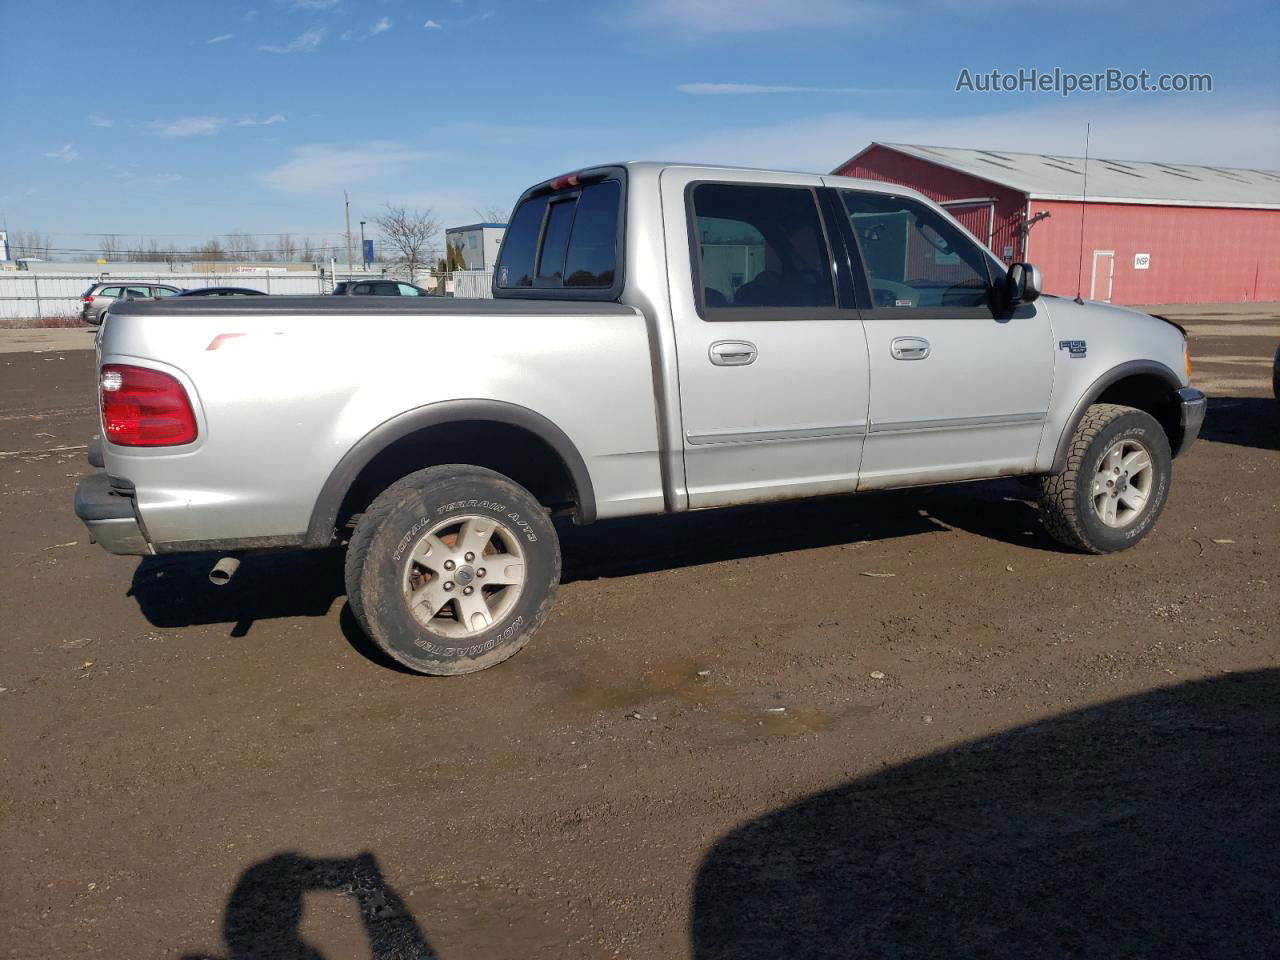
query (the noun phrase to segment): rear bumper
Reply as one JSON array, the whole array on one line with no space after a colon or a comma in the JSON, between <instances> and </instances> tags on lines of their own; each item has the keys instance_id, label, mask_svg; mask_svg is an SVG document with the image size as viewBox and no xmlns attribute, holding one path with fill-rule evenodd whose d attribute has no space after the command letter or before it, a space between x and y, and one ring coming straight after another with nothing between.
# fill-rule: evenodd
<instances>
[{"instance_id":1,"label":"rear bumper","mask_svg":"<svg viewBox=\"0 0 1280 960\"><path fill-rule=\"evenodd\" d=\"M111 478L102 470L81 478L75 491L74 506L76 515L87 527L91 542L96 543L112 554L127 555L149 555L155 552L147 539L141 523L137 516L133 497L112 485Z\"/></svg>"},{"instance_id":2,"label":"rear bumper","mask_svg":"<svg viewBox=\"0 0 1280 960\"><path fill-rule=\"evenodd\" d=\"M1207 399L1201 391L1191 387L1183 387L1176 392L1180 406L1181 440L1172 454L1176 457L1186 452L1198 437L1202 427L1207 407Z\"/></svg>"}]
</instances>

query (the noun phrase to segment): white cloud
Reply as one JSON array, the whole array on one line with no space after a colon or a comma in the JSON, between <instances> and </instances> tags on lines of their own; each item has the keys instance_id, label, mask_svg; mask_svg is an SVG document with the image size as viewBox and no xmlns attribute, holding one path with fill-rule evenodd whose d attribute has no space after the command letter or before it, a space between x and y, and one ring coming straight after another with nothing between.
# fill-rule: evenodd
<instances>
[{"instance_id":1,"label":"white cloud","mask_svg":"<svg viewBox=\"0 0 1280 960\"><path fill-rule=\"evenodd\" d=\"M214 134L220 131L227 122L225 118L212 116L181 117L171 121L152 121L147 126L156 134L163 137L183 137Z\"/></svg>"},{"instance_id":2,"label":"white cloud","mask_svg":"<svg viewBox=\"0 0 1280 960\"><path fill-rule=\"evenodd\" d=\"M206 40L206 44L219 44L230 40L234 38L234 33L225 33L210 38Z\"/></svg>"},{"instance_id":3,"label":"white cloud","mask_svg":"<svg viewBox=\"0 0 1280 960\"><path fill-rule=\"evenodd\" d=\"M633 26L698 34L746 33L804 28L828 29L857 21L864 24L870 19L879 19L886 11L873 0L632 0L623 17Z\"/></svg>"},{"instance_id":4,"label":"white cloud","mask_svg":"<svg viewBox=\"0 0 1280 960\"><path fill-rule=\"evenodd\" d=\"M291 159L276 168L258 173L256 177L264 186L283 192L301 194L325 194L366 181L381 180L394 176L426 158L426 154L393 142L376 141L351 147L339 147L323 144L304 145L293 149Z\"/></svg>"},{"instance_id":5,"label":"white cloud","mask_svg":"<svg viewBox=\"0 0 1280 960\"><path fill-rule=\"evenodd\" d=\"M883 89L852 87L822 87L754 84L750 83L691 83L678 85L676 89L683 93L697 95L744 95L767 94L833 94L866 95L889 92Z\"/></svg>"},{"instance_id":6,"label":"white cloud","mask_svg":"<svg viewBox=\"0 0 1280 960\"><path fill-rule=\"evenodd\" d=\"M377 21L371 28L365 39L376 35L391 29L392 22L389 17L384 16Z\"/></svg>"},{"instance_id":7,"label":"white cloud","mask_svg":"<svg viewBox=\"0 0 1280 960\"><path fill-rule=\"evenodd\" d=\"M79 156L77 152L70 143L68 143L57 149L44 153L45 157L57 160L65 163L69 163L77 160Z\"/></svg>"},{"instance_id":8,"label":"white cloud","mask_svg":"<svg viewBox=\"0 0 1280 960\"><path fill-rule=\"evenodd\" d=\"M423 25L423 29L429 29L438 30L443 29L442 25L433 19L428 19Z\"/></svg>"},{"instance_id":9,"label":"white cloud","mask_svg":"<svg viewBox=\"0 0 1280 960\"><path fill-rule=\"evenodd\" d=\"M287 122L287 118L282 114L276 113L261 119L248 116L239 118L234 125L238 126L257 126L272 125Z\"/></svg>"},{"instance_id":10,"label":"white cloud","mask_svg":"<svg viewBox=\"0 0 1280 960\"><path fill-rule=\"evenodd\" d=\"M164 185L176 182L182 179L181 175L170 173L155 174L151 179L153 183L160 185Z\"/></svg>"},{"instance_id":11,"label":"white cloud","mask_svg":"<svg viewBox=\"0 0 1280 960\"><path fill-rule=\"evenodd\" d=\"M294 9L315 10L322 10L334 8L340 3L340 0L294 0L293 5Z\"/></svg>"},{"instance_id":12,"label":"white cloud","mask_svg":"<svg viewBox=\"0 0 1280 960\"><path fill-rule=\"evenodd\" d=\"M327 32L324 28L312 28L302 33L297 37L283 45L272 45L268 44L260 45L259 49L266 52L281 54L300 52L312 52L321 44Z\"/></svg>"},{"instance_id":13,"label":"white cloud","mask_svg":"<svg viewBox=\"0 0 1280 960\"><path fill-rule=\"evenodd\" d=\"M241 20L246 23L251 22L258 16L258 10L254 9L250 9L243 14Z\"/></svg>"},{"instance_id":14,"label":"white cloud","mask_svg":"<svg viewBox=\"0 0 1280 960\"><path fill-rule=\"evenodd\" d=\"M1080 155L1083 151L1085 122L1092 122L1091 155L1106 158L1271 168L1280 154L1280 108L1216 101L1211 105L1168 101L1152 106L1147 99L1107 102L1097 101L1050 105L998 112L907 117L874 117L852 111L822 114L767 125L719 128L659 148L662 158L793 170L830 171L873 141Z\"/></svg>"},{"instance_id":15,"label":"white cloud","mask_svg":"<svg viewBox=\"0 0 1280 960\"><path fill-rule=\"evenodd\" d=\"M115 122L111 119L98 114L92 114L87 117L88 123L94 127L105 128L111 128Z\"/></svg>"}]
</instances>

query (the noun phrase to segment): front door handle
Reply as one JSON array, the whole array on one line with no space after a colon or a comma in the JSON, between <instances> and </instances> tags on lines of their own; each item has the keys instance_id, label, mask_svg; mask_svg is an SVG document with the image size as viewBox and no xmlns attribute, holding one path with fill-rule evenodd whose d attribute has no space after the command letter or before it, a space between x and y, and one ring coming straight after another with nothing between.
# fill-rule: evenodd
<instances>
[{"instance_id":1,"label":"front door handle","mask_svg":"<svg viewBox=\"0 0 1280 960\"><path fill-rule=\"evenodd\" d=\"M917 337L899 337L893 339L890 344L892 358L900 360L921 360L927 358L930 354L931 348L929 342L925 339Z\"/></svg>"},{"instance_id":2,"label":"front door handle","mask_svg":"<svg viewBox=\"0 0 1280 960\"><path fill-rule=\"evenodd\" d=\"M709 351L709 357L712 364L720 366L730 366L747 365L754 362L758 354L756 346L752 343L744 341L718 341L711 344Z\"/></svg>"}]
</instances>

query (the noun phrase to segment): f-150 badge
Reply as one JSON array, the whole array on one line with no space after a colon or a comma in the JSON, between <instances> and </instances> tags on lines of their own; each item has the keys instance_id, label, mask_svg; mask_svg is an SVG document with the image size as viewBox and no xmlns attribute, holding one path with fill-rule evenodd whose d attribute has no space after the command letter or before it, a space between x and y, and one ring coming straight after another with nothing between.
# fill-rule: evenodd
<instances>
[{"instance_id":1,"label":"f-150 badge","mask_svg":"<svg viewBox=\"0 0 1280 960\"><path fill-rule=\"evenodd\" d=\"M1072 358L1084 358L1087 354L1087 341L1081 340L1063 340L1058 343L1059 350L1067 350Z\"/></svg>"}]
</instances>

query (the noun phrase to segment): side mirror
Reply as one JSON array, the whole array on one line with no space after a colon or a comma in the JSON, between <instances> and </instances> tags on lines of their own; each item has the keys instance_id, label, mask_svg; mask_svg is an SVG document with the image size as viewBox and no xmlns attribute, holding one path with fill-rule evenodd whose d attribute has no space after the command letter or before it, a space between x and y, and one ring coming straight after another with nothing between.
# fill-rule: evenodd
<instances>
[{"instance_id":1,"label":"side mirror","mask_svg":"<svg viewBox=\"0 0 1280 960\"><path fill-rule=\"evenodd\" d=\"M1018 262L1009 266L1005 286L1005 300L1007 305L1012 306L1022 303L1029 303L1039 298L1042 291L1043 280L1040 269L1032 264Z\"/></svg>"}]
</instances>

